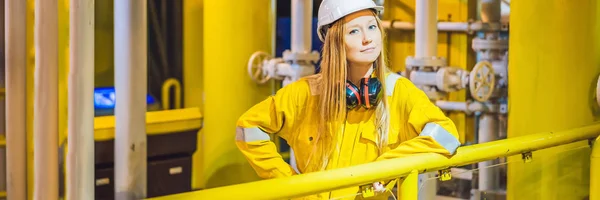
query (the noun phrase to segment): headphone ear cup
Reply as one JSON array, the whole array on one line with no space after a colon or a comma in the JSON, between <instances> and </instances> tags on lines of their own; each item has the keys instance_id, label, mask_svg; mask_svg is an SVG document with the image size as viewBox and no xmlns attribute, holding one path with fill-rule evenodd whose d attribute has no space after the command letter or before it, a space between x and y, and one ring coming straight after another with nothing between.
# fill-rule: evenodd
<instances>
[{"instance_id":1,"label":"headphone ear cup","mask_svg":"<svg viewBox=\"0 0 600 200\"><path fill-rule=\"evenodd\" d=\"M353 109L359 105L362 104L362 100L360 96L361 96L359 88L349 81L346 81L346 105L347 109Z\"/></svg>"},{"instance_id":2,"label":"headphone ear cup","mask_svg":"<svg viewBox=\"0 0 600 200\"><path fill-rule=\"evenodd\" d=\"M364 102L363 106L368 109L375 107L378 103L381 97L381 82L376 78L364 78L362 79L361 80L361 94L360 92L362 102Z\"/></svg>"}]
</instances>

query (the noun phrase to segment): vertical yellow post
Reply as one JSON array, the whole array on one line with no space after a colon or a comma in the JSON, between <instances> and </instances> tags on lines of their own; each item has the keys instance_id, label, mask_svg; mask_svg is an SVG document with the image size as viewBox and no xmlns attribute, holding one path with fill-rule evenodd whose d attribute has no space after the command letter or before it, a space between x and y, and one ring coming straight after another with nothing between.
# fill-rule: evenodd
<instances>
[{"instance_id":1,"label":"vertical yellow post","mask_svg":"<svg viewBox=\"0 0 600 200\"><path fill-rule=\"evenodd\" d=\"M203 27L204 23L203 20L204 16L203 5L204 0L184 0L183 23L183 41L185 41L183 48L183 95L184 107L199 107L202 113L203 111L203 83L202 78L197 77L203 77ZM198 149L193 155L192 174L192 188L197 189L202 188L203 177L202 168L203 156L201 137L204 131L201 129L198 135L197 145Z\"/></svg>"},{"instance_id":2,"label":"vertical yellow post","mask_svg":"<svg viewBox=\"0 0 600 200\"><path fill-rule=\"evenodd\" d=\"M94 26L95 26L94 41L95 50L94 54L95 60L94 59L95 71L95 87L105 87L114 86L114 9L114 0L99 0L95 1Z\"/></svg>"},{"instance_id":3,"label":"vertical yellow post","mask_svg":"<svg viewBox=\"0 0 600 200\"><path fill-rule=\"evenodd\" d=\"M529 1L511 1L509 52L509 102L508 137L515 137L543 131L558 131L589 124L596 120L593 111L595 102L593 93L600 68L600 54L598 40L599 31L597 27L600 23L598 19L599 5L598 1L588 0L575 3L566 3L560 0L533 0ZM533 162L523 163L520 156L509 157L507 180L507 199L582 199L589 195L589 163L590 153L587 142L580 142L533 153Z\"/></svg>"},{"instance_id":4,"label":"vertical yellow post","mask_svg":"<svg viewBox=\"0 0 600 200\"><path fill-rule=\"evenodd\" d=\"M416 200L418 197L418 188L419 190L418 175L419 175L417 170L413 170L411 173L399 182L398 197L398 199L405 200Z\"/></svg>"},{"instance_id":5,"label":"vertical yellow post","mask_svg":"<svg viewBox=\"0 0 600 200\"><path fill-rule=\"evenodd\" d=\"M259 50L268 52L272 51L271 36L274 23L271 11L271 0L256 0L250 1L228 0L221 0L217 1L204 1L204 8L204 69L203 73L204 89L204 124L202 138L203 142L198 151L204 153L202 174L206 188L256 180L256 174L234 144L236 122L240 115L253 105L266 98L271 92L269 86L260 86L253 82L247 73L247 63L252 53Z\"/></svg>"},{"instance_id":6,"label":"vertical yellow post","mask_svg":"<svg viewBox=\"0 0 600 200\"><path fill-rule=\"evenodd\" d=\"M590 191L590 200L600 200L600 137L597 137L592 148L590 170Z\"/></svg>"},{"instance_id":7,"label":"vertical yellow post","mask_svg":"<svg viewBox=\"0 0 600 200\"><path fill-rule=\"evenodd\" d=\"M70 20L69 13L69 0L58 0L58 68L59 72L58 73L58 127L59 143L63 143L67 138L68 116L68 87L69 61L70 63L69 54L69 24Z\"/></svg>"}]
</instances>

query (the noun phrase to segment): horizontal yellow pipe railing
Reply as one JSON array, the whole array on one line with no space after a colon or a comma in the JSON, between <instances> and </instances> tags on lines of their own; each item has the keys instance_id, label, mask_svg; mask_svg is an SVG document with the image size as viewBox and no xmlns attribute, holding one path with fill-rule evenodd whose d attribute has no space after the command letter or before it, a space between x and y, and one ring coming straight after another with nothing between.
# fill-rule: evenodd
<instances>
[{"instance_id":1,"label":"horizontal yellow pipe railing","mask_svg":"<svg viewBox=\"0 0 600 200\"><path fill-rule=\"evenodd\" d=\"M421 173L441 170L508 156L529 153L533 151L595 138L600 134L600 123L595 123L591 125L559 132L546 132L462 147L458 149L456 154L450 158L434 153L427 153L411 155L406 157L370 163L344 168L298 175L290 177L264 180L190 192L153 198L153 200L162 200L209 199L227 199L239 197L246 199L285 199L305 196L338 189L362 185L407 176L413 169Z\"/></svg>"}]
</instances>

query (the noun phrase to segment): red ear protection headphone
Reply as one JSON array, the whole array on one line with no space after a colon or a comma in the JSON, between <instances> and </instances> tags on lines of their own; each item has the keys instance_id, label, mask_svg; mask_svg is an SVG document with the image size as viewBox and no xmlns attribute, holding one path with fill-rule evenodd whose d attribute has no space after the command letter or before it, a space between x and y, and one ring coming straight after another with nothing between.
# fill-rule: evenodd
<instances>
[{"instance_id":1,"label":"red ear protection headphone","mask_svg":"<svg viewBox=\"0 0 600 200\"><path fill-rule=\"evenodd\" d=\"M381 82L376 78L371 78L369 74L365 77L360 80L360 86L358 87L351 82L347 80L346 83L346 105L347 109L353 109L359 105L362 105L364 108L369 109L376 106L381 97L380 90L381 92Z\"/></svg>"}]
</instances>

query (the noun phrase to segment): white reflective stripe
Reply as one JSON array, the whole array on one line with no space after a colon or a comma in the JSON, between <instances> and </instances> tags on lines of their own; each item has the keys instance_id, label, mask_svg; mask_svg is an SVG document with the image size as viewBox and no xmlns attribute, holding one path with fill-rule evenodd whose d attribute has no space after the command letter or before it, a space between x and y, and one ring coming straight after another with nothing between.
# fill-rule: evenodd
<instances>
[{"instance_id":1,"label":"white reflective stripe","mask_svg":"<svg viewBox=\"0 0 600 200\"><path fill-rule=\"evenodd\" d=\"M297 164L293 149L291 147L290 149L290 165L294 170L297 174L302 174L299 170L297 166Z\"/></svg>"},{"instance_id":2,"label":"white reflective stripe","mask_svg":"<svg viewBox=\"0 0 600 200\"><path fill-rule=\"evenodd\" d=\"M401 75L400 75L396 73L390 73L386 78L385 83L386 91L386 95L391 96L392 96L394 91L395 85L397 81L397 80L401 78Z\"/></svg>"},{"instance_id":3,"label":"white reflective stripe","mask_svg":"<svg viewBox=\"0 0 600 200\"><path fill-rule=\"evenodd\" d=\"M236 140L239 141L251 142L255 141L270 140L270 139L269 135L260 129L256 127L249 128L245 128L237 127L236 134Z\"/></svg>"},{"instance_id":4,"label":"white reflective stripe","mask_svg":"<svg viewBox=\"0 0 600 200\"><path fill-rule=\"evenodd\" d=\"M442 127L439 125L435 123L427 123L424 128L420 134L420 136L429 136L433 138L433 139L447 150L451 153L449 154L454 154L455 150L460 146L460 143L457 138L450 133Z\"/></svg>"}]
</instances>

